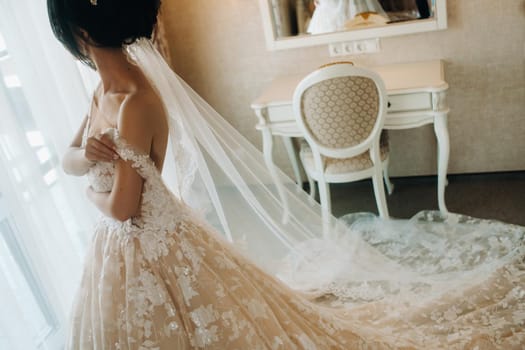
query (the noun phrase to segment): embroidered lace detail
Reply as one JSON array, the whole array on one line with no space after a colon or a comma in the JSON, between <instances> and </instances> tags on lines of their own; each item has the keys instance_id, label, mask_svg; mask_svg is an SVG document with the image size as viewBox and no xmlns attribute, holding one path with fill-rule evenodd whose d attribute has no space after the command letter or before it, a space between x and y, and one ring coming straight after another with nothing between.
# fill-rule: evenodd
<instances>
[{"instance_id":1,"label":"embroidered lace detail","mask_svg":"<svg viewBox=\"0 0 525 350\"><path fill-rule=\"evenodd\" d=\"M145 181L140 215L124 222L105 217L97 223L90 253L87 257L80 290L75 301L67 349L232 349L277 350L302 349L392 349L401 347L417 349L522 349L525 342L525 230L520 227L455 215L445 217L433 212L423 212L409 222L385 222L373 219L346 217L352 236L337 242L312 241L296 251L303 254L301 261L291 259L281 275L291 285L318 286L310 301L265 273L239 253L196 214L171 194L150 157L135 150L120 137L116 128L109 132L122 159L129 161ZM89 180L92 186L101 190L111 190L115 174L113 163L97 163L90 169ZM367 243L359 245L356 237L360 237Z\"/></svg>"},{"instance_id":2,"label":"embroidered lace detail","mask_svg":"<svg viewBox=\"0 0 525 350\"><path fill-rule=\"evenodd\" d=\"M89 183L94 190L98 192L107 192L111 191L113 185L115 168L114 163L110 162L98 162L89 168L87 175Z\"/></svg>"},{"instance_id":3,"label":"embroidered lace detail","mask_svg":"<svg viewBox=\"0 0 525 350\"><path fill-rule=\"evenodd\" d=\"M187 215L187 208L175 198L165 185L159 172L150 157L137 151L120 137L117 129L112 128L104 132L111 137L115 144L121 159L131 162L132 166L145 181L142 196L141 214L123 223L109 218L104 218L103 221L114 229L118 228L129 234L135 233L141 244L145 258L150 261L156 260L160 256L166 256L169 252L169 247L175 242L169 237L169 233L175 231L178 223ZM110 191L113 185L115 173L114 163L98 162L88 171L88 177L90 184L95 190L105 192Z\"/></svg>"}]
</instances>

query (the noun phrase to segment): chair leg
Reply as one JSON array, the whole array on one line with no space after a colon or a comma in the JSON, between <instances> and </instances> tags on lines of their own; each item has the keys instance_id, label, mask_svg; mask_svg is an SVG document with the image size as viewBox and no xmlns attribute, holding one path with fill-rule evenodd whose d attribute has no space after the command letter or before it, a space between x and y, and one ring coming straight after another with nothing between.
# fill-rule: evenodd
<instances>
[{"instance_id":1,"label":"chair leg","mask_svg":"<svg viewBox=\"0 0 525 350\"><path fill-rule=\"evenodd\" d=\"M331 198L330 194L329 183L327 183L323 180L319 180L317 183L319 188L320 203L322 208L323 233L325 237L329 235L331 226Z\"/></svg>"},{"instance_id":2,"label":"chair leg","mask_svg":"<svg viewBox=\"0 0 525 350\"><path fill-rule=\"evenodd\" d=\"M383 164L383 176L385 184L387 189L387 193L390 195L392 194L394 189L394 185L391 181L389 175L389 163L388 158Z\"/></svg>"},{"instance_id":3,"label":"chair leg","mask_svg":"<svg viewBox=\"0 0 525 350\"><path fill-rule=\"evenodd\" d=\"M320 199L320 203L323 210L324 211L330 214L331 214L331 198L330 194L329 183L327 183L323 180L319 180L318 183Z\"/></svg>"},{"instance_id":4,"label":"chair leg","mask_svg":"<svg viewBox=\"0 0 525 350\"><path fill-rule=\"evenodd\" d=\"M309 183L310 191L310 195L311 199L315 199L316 191L316 184L313 178L307 174L308 181Z\"/></svg>"},{"instance_id":5,"label":"chair leg","mask_svg":"<svg viewBox=\"0 0 525 350\"><path fill-rule=\"evenodd\" d=\"M380 217L385 219L389 218L388 208L387 206L385 193L384 188L381 166L375 166L374 173L373 177L372 177L375 196Z\"/></svg>"}]
</instances>

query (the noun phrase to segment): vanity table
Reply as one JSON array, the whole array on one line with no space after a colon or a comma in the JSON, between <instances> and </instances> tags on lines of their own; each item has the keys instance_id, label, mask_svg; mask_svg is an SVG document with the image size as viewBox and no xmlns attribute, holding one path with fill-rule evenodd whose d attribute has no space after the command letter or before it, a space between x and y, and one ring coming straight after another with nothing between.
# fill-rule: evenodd
<instances>
[{"instance_id":1,"label":"vanity table","mask_svg":"<svg viewBox=\"0 0 525 350\"><path fill-rule=\"evenodd\" d=\"M446 178L449 155L449 138L447 126L447 117L449 110L445 99L448 86L444 77L443 61L438 60L431 61L394 64L367 68L376 72L383 78L388 94L388 103L387 114L384 128L393 130L414 128L429 124L433 124L438 146L437 150L438 154L437 177L438 204L441 212L447 212L445 201L445 194ZM274 80L251 105L258 119L256 128L262 132L263 140L263 151L266 164L271 171L274 166L272 153L274 136L281 136L284 143L293 168L297 183L302 184L302 179L298 158L292 143L292 137L302 137L302 133L296 123L292 107L292 99L295 88L305 75L282 76Z\"/></svg>"}]
</instances>

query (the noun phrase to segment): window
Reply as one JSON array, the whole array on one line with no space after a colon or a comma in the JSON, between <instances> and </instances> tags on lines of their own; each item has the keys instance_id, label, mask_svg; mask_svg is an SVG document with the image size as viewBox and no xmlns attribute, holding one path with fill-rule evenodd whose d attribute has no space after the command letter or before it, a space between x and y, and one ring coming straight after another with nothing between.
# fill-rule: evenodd
<instances>
[{"instance_id":1,"label":"window","mask_svg":"<svg viewBox=\"0 0 525 350\"><path fill-rule=\"evenodd\" d=\"M24 82L17 72L17 67L0 32L0 105L1 112L0 139L0 176L2 180L0 187L0 272L5 277L7 286L16 300L6 300L16 303L22 315L17 315L18 321L23 321L23 326L35 349L55 350L61 347L60 322L47 292L50 281L41 278L38 274L33 257L28 252L21 237L31 230L42 236L47 236L54 222L60 222L56 229L63 235L67 235L77 255L83 256L84 243L80 234L81 230L66 195L67 190L60 180L59 157L53 146L39 128L32 110L24 92ZM40 225L38 217L53 217L47 223ZM2 332L0 328L0 348L11 348L6 344L2 344ZM27 223L20 219L20 213L25 213L24 219L30 218ZM1 191L9 191L9 196Z\"/></svg>"}]
</instances>

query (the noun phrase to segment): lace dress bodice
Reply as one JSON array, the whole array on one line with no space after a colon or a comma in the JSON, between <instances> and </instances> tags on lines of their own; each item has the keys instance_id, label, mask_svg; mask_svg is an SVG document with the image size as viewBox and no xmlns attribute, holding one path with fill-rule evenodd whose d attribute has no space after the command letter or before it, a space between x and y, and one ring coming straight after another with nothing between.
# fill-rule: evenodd
<instances>
[{"instance_id":1,"label":"lace dress bodice","mask_svg":"<svg viewBox=\"0 0 525 350\"><path fill-rule=\"evenodd\" d=\"M129 161L144 181L140 211L140 215L131 218L123 222L104 216L99 224L123 229L129 234L135 232L144 245L151 248L148 254L150 258L156 258L167 243L161 233L173 232L178 222L184 217L189 215L188 208L173 195L164 182L160 172L149 155L140 153L120 137L118 129L111 128L104 131L115 143L117 152L122 160ZM87 177L90 185L96 192L107 192L111 191L115 177L115 162L97 162L88 170ZM86 137L86 132L82 141L85 143Z\"/></svg>"}]
</instances>

